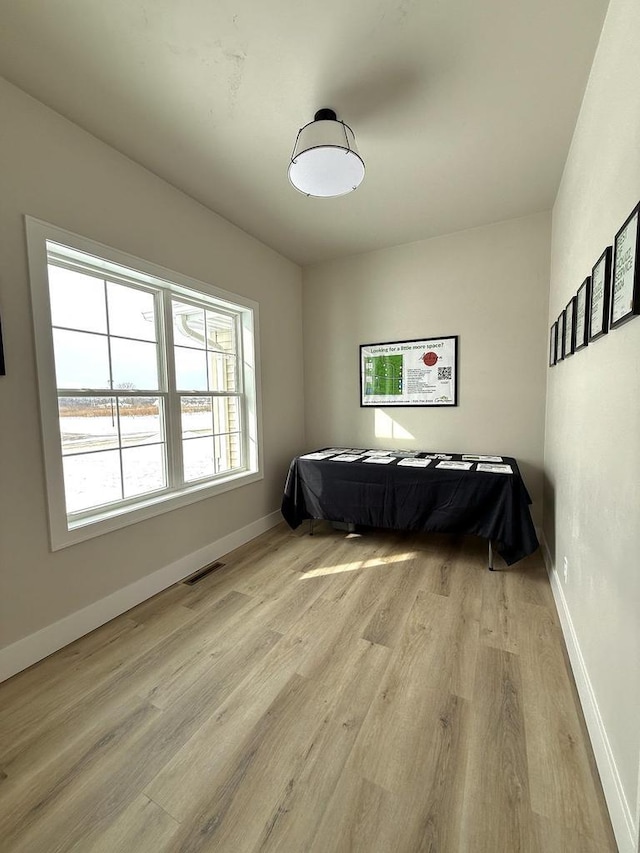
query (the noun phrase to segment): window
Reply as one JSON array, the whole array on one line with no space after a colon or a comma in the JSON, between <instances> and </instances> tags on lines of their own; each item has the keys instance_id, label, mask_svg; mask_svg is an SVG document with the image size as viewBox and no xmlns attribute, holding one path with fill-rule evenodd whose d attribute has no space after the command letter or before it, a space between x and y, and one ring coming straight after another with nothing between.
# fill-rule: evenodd
<instances>
[{"instance_id":1,"label":"window","mask_svg":"<svg viewBox=\"0 0 640 853\"><path fill-rule=\"evenodd\" d=\"M212 495L259 478L257 379L255 366L256 304L27 217L27 228L52 544L55 549Z\"/></svg>"}]
</instances>

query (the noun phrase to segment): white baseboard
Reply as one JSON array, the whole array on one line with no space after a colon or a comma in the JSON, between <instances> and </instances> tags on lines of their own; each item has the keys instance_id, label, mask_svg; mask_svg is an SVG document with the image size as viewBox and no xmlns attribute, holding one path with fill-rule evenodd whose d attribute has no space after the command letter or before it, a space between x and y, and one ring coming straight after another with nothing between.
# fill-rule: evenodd
<instances>
[{"instance_id":1,"label":"white baseboard","mask_svg":"<svg viewBox=\"0 0 640 853\"><path fill-rule=\"evenodd\" d=\"M638 828L634 824L634 820L620 778L586 665L583 657L559 576L552 559L546 538L542 532L539 538L570 661L585 720L589 734L612 825L620 853L638 853L637 838Z\"/></svg>"},{"instance_id":2,"label":"white baseboard","mask_svg":"<svg viewBox=\"0 0 640 853\"><path fill-rule=\"evenodd\" d=\"M276 511L186 556L54 623L0 650L0 682L23 670L130 609L224 555L270 529L282 520L280 512Z\"/></svg>"}]
</instances>

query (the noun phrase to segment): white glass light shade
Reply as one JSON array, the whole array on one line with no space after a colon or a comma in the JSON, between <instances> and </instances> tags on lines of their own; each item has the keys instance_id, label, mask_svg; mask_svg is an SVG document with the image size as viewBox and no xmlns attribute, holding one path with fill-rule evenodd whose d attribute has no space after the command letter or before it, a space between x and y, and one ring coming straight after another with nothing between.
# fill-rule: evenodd
<instances>
[{"instance_id":1,"label":"white glass light shade","mask_svg":"<svg viewBox=\"0 0 640 853\"><path fill-rule=\"evenodd\" d=\"M363 180L365 171L364 163L357 151L354 134L350 128L342 122L334 119L312 121L300 130L289 167L289 178L293 186L301 192L309 196L320 197L333 197L346 194L356 189Z\"/></svg>"}]
</instances>

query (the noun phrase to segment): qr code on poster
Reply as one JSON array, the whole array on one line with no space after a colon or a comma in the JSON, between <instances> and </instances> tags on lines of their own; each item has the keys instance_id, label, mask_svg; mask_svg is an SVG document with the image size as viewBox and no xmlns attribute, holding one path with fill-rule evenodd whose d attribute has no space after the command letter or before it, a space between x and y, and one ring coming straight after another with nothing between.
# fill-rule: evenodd
<instances>
[{"instance_id":1,"label":"qr code on poster","mask_svg":"<svg viewBox=\"0 0 640 853\"><path fill-rule=\"evenodd\" d=\"M446 366L444 367L438 367L438 381L449 380L452 378L452 366Z\"/></svg>"}]
</instances>

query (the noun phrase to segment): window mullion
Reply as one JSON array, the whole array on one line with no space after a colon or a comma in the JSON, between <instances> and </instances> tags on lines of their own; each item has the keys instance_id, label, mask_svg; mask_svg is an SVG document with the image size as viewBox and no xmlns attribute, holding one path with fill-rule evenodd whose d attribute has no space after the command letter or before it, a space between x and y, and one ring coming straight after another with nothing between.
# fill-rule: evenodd
<instances>
[{"instance_id":1,"label":"window mullion","mask_svg":"<svg viewBox=\"0 0 640 853\"><path fill-rule=\"evenodd\" d=\"M166 427L168 479L168 485L172 488L180 487L184 483L182 444L181 414L180 399L176 389L176 379L174 355L173 321L171 296L170 292L162 291L159 295L163 309L159 314L159 338L162 342L161 351L163 374L167 392L166 399Z\"/></svg>"},{"instance_id":2,"label":"window mullion","mask_svg":"<svg viewBox=\"0 0 640 853\"><path fill-rule=\"evenodd\" d=\"M110 314L107 281L103 279L103 287L105 307L106 330L109 373L109 385L112 391L114 387L113 374L113 365L110 326ZM118 440L118 456L120 476L120 486L121 500L124 500L124 472L122 450L122 441L120 419L120 412L119 399L115 399Z\"/></svg>"},{"instance_id":3,"label":"window mullion","mask_svg":"<svg viewBox=\"0 0 640 853\"><path fill-rule=\"evenodd\" d=\"M246 391L244 361L245 334L244 319L241 315L237 315L235 321L236 346L235 350L236 358L236 381L239 392L238 407L238 414L240 434L241 463L244 468L248 466L250 457L249 438L248 431L244 426L250 422L250 414L248 410L249 402Z\"/></svg>"},{"instance_id":4,"label":"window mullion","mask_svg":"<svg viewBox=\"0 0 640 853\"><path fill-rule=\"evenodd\" d=\"M118 398L134 396L142 398L149 397L154 398L165 395L165 392L160 392L156 390L121 389L99 388L74 388L58 387L57 391L58 397L111 397Z\"/></svg>"}]
</instances>

